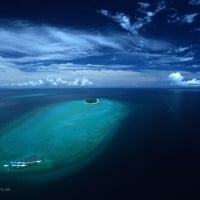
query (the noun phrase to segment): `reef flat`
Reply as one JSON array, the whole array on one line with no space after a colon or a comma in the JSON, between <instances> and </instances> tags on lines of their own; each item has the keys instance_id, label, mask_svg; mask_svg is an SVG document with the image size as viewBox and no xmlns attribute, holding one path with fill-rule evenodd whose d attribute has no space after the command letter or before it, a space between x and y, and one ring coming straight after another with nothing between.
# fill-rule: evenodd
<instances>
[{"instance_id":1,"label":"reef flat","mask_svg":"<svg viewBox=\"0 0 200 200\"><path fill-rule=\"evenodd\" d=\"M119 102L106 99L101 99L93 106L88 105L93 102L93 100L88 104L81 100L72 101L53 104L49 106L42 107L26 114L13 121L1 130L0 141L0 174L5 178L9 176L11 178L20 177L20 179L28 180L35 179L50 179L69 174L86 165L98 155L104 148L108 142L109 142L121 121L127 114L127 107L123 104Z\"/></svg>"}]
</instances>

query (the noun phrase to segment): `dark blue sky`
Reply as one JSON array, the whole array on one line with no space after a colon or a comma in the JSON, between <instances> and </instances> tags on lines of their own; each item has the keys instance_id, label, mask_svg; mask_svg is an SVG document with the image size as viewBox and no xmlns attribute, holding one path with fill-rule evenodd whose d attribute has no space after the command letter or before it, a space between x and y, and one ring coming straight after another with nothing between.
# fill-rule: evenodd
<instances>
[{"instance_id":1,"label":"dark blue sky","mask_svg":"<svg viewBox=\"0 0 200 200\"><path fill-rule=\"evenodd\" d=\"M173 0L131 1L103 1L91 0L81 1L75 0L70 2L65 0L60 1L18 0L1 1L0 10L0 87L77 87L81 86L86 87L144 87L193 86L197 87L200 86L200 13L200 0L183 0L177 1Z\"/></svg>"}]
</instances>

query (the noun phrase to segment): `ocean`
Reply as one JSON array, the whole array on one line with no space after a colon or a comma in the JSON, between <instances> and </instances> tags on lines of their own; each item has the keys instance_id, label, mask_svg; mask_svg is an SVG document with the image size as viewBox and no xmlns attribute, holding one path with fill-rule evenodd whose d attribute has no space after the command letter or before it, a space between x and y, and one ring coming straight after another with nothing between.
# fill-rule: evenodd
<instances>
[{"instance_id":1,"label":"ocean","mask_svg":"<svg viewBox=\"0 0 200 200\"><path fill-rule=\"evenodd\" d=\"M92 115L95 120L90 117L90 123L81 126L88 126L88 131L95 124L94 128L92 128L91 134L96 130L97 124L99 132L97 136L99 143L95 143L95 148L92 148L84 154L76 158L76 168L68 173L63 173L55 178L49 179L41 175L40 180L35 179L32 183L28 182L30 172L21 173L19 168L16 171L18 177L15 181L15 175L9 175L10 171L0 172L0 199L6 198L15 199L64 199L71 200L82 199L93 200L100 199L104 200L119 199L181 199L184 197L187 199L198 199L199 192L200 168L200 125L199 121L200 113L200 90L196 89L41 89L27 90L0 90L0 145L8 144L5 139L6 135L18 134L22 137L21 132L15 133L15 127L25 127L26 120L16 121L32 113L41 111L40 116L44 115L42 109L67 102L83 101L84 99L93 98L103 99L102 102L106 101L105 106L91 112L101 113L96 117ZM81 135L80 137L85 138L82 142L88 145L91 135ZM4 158L6 146L0 146L0 158ZM30 132L41 122L34 120L34 125L29 124ZM105 134L106 139L99 140L101 134ZM63 153L57 145L58 153L62 157ZM51 169L47 168L48 173L51 174ZM14 143L8 148L14 148ZM122 115L115 115L121 111ZM40 174L47 173L41 170ZM55 126L52 122L51 126L55 128ZM107 109L103 114L104 107ZM17 149L11 150L16 153ZM73 111L76 107L71 107ZM104 131L109 129L108 133ZM113 109L108 108L110 105ZM107 124L103 128L103 124ZM99 128L99 123L102 127Z\"/></svg>"}]
</instances>

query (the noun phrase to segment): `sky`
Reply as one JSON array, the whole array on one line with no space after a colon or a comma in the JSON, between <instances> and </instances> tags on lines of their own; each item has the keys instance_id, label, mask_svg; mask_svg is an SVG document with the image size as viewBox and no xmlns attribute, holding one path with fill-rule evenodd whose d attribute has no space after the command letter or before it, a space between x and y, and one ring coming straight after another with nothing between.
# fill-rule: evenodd
<instances>
[{"instance_id":1,"label":"sky","mask_svg":"<svg viewBox=\"0 0 200 200\"><path fill-rule=\"evenodd\" d=\"M75 0L71 1L63 0L1 0L0 11L0 87L30 88L41 87L155 87L200 87L200 0L114 0L105 1L103 0Z\"/></svg>"}]
</instances>

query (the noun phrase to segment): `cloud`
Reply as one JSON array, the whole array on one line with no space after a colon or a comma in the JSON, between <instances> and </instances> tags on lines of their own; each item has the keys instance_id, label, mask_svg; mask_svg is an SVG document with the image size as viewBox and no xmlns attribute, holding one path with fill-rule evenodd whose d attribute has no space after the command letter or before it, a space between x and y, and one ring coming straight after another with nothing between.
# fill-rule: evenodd
<instances>
[{"instance_id":1,"label":"cloud","mask_svg":"<svg viewBox=\"0 0 200 200\"><path fill-rule=\"evenodd\" d=\"M152 22L153 17L157 15L161 11L166 9L166 5L165 1L160 1L156 6L156 8L151 8L151 4L147 3L139 2L138 4L138 8L137 10L140 15L142 14L143 15L142 17L138 17L135 23L135 26L139 28L141 28L146 25L150 23L151 22Z\"/></svg>"},{"instance_id":2,"label":"cloud","mask_svg":"<svg viewBox=\"0 0 200 200\"><path fill-rule=\"evenodd\" d=\"M152 70L133 70L127 69L129 70L117 69L106 69L98 70L90 68L85 70L73 70L50 72L43 72L43 71L31 73L21 71L17 69L13 69L13 74L12 71L6 73L1 77L0 82L0 87L14 87L27 88L32 87L30 88L41 87L53 87L57 88L62 87L115 87L119 88L120 87L124 88L131 87L164 87L168 86L169 82L165 81L165 78L169 72L168 71Z\"/></svg>"},{"instance_id":3,"label":"cloud","mask_svg":"<svg viewBox=\"0 0 200 200\"><path fill-rule=\"evenodd\" d=\"M195 17L199 15L199 13L195 13L191 14L187 14L182 17L181 22L186 23L193 23L195 21Z\"/></svg>"},{"instance_id":4,"label":"cloud","mask_svg":"<svg viewBox=\"0 0 200 200\"><path fill-rule=\"evenodd\" d=\"M182 57L182 59L181 57L179 61L184 62L190 61L194 60L194 57Z\"/></svg>"},{"instance_id":5,"label":"cloud","mask_svg":"<svg viewBox=\"0 0 200 200\"><path fill-rule=\"evenodd\" d=\"M190 0L189 3L191 5L200 5L200 0Z\"/></svg>"},{"instance_id":6,"label":"cloud","mask_svg":"<svg viewBox=\"0 0 200 200\"><path fill-rule=\"evenodd\" d=\"M194 78L192 79L187 81L188 86L189 85L193 85L200 86L200 80L196 79L198 78Z\"/></svg>"},{"instance_id":7,"label":"cloud","mask_svg":"<svg viewBox=\"0 0 200 200\"><path fill-rule=\"evenodd\" d=\"M130 17L126 15L123 13L118 12L114 15L110 14L112 13L107 10L101 9L103 10L99 10L99 13L111 19L116 22L124 29L130 31L130 32L135 34L137 33L135 29L134 25L132 25L130 21Z\"/></svg>"},{"instance_id":8,"label":"cloud","mask_svg":"<svg viewBox=\"0 0 200 200\"><path fill-rule=\"evenodd\" d=\"M58 28L45 25L36 25L28 23L11 22L7 24L1 24L0 29L0 62L7 65L10 64L15 65L19 65L23 66L23 64L43 62L63 61L84 58L101 55L108 50L112 49L118 51L122 49L118 42L117 36L112 35L103 35L95 33L76 30L72 30L68 28Z\"/></svg>"},{"instance_id":9,"label":"cloud","mask_svg":"<svg viewBox=\"0 0 200 200\"><path fill-rule=\"evenodd\" d=\"M167 22L170 24L176 23L183 24L191 24L195 22L195 18L200 14L198 13L190 13L183 15L182 15L179 13L178 12L176 9L172 9L169 11L173 12L169 15L168 14Z\"/></svg>"},{"instance_id":10,"label":"cloud","mask_svg":"<svg viewBox=\"0 0 200 200\"><path fill-rule=\"evenodd\" d=\"M99 13L111 19L117 23L124 29L135 35L137 35L139 30L152 21L153 17L166 8L165 2L164 1L160 1L157 5L155 9L150 9L151 5L149 3L139 2L138 5L137 14L143 14L143 16L141 17L136 17L134 22L131 22L131 20L129 16L124 14L125 13L118 12L114 14L113 14L107 10L101 9L103 10L99 10Z\"/></svg>"},{"instance_id":11,"label":"cloud","mask_svg":"<svg viewBox=\"0 0 200 200\"><path fill-rule=\"evenodd\" d=\"M163 83L159 76L167 77L166 72L163 76L160 70L180 69L176 66L184 65L187 68L195 59L195 54L193 55L193 49L192 45L188 47L181 45L177 46L173 43L146 37L139 34L128 34L112 32L98 32L75 30L68 28L53 27L45 25L39 25L35 24L14 22L10 21L7 25L1 23L0 30L0 71L1 75L0 82L0 87L85 87L124 87L157 86ZM132 27L131 19L126 15L118 13L116 18L123 27L128 29ZM102 10L103 15L110 15L110 11ZM150 9L152 5L143 5L144 9ZM163 8L157 6L158 11ZM147 69L151 69L147 74Z\"/></svg>"},{"instance_id":12,"label":"cloud","mask_svg":"<svg viewBox=\"0 0 200 200\"><path fill-rule=\"evenodd\" d=\"M122 33L112 33L114 32L106 33L95 33L77 30L73 30L68 28L61 28L44 25L35 25L28 23L17 23L11 22L6 25L2 24L0 28L0 66L6 66L5 71L9 68L18 69L22 71L29 72L43 71L68 70L74 69L75 70L85 69L92 68L115 68L123 67L123 63L119 65L99 65L98 60L104 63L106 59L105 56L112 57L111 61L117 63L117 60L113 60L113 57L125 60L126 64L127 57L138 54L142 59L149 51L167 51L174 48L170 43L163 41L145 38L139 35L125 35ZM116 20L121 20L122 26L131 29L131 25L128 17L121 14L116 17ZM87 65L90 61L91 57L94 61L92 66ZM80 64L74 64L78 59ZM106 15L109 14L105 11L101 11ZM133 62L133 59L128 59Z\"/></svg>"},{"instance_id":13,"label":"cloud","mask_svg":"<svg viewBox=\"0 0 200 200\"><path fill-rule=\"evenodd\" d=\"M167 19L167 22L170 24L176 23L180 22L180 21L182 17L182 15L181 17L178 13L177 14L175 9L171 10L176 13L174 13L169 15Z\"/></svg>"},{"instance_id":14,"label":"cloud","mask_svg":"<svg viewBox=\"0 0 200 200\"><path fill-rule=\"evenodd\" d=\"M140 9L146 9L150 7L151 6L150 3L144 2L138 2L138 5Z\"/></svg>"},{"instance_id":15,"label":"cloud","mask_svg":"<svg viewBox=\"0 0 200 200\"><path fill-rule=\"evenodd\" d=\"M178 47L175 51L176 53L180 53L185 52L185 51L190 49L191 48L186 46L184 47Z\"/></svg>"},{"instance_id":16,"label":"cloud","mask_svg":"<svg viewBox=\"0 0 200 200\"><path fill-rule=\"evenodd\" d=\"M175 72L177 73L171 73L169 76L169 78L173 81L178 83L183 81L184 79L184 78L181 74L180 72Z\"/></svg>"},{"instance_id":17,"label":"cloud","mask_svg":"<svg viewBox=\"0 0 200 200\"><path fill-rule=\"evenodd\" d=\"M132 40L129 40L129 43L136 47L133 51L133 60L136 56L136 59L143 59L144 62L146 61L146 63L140 63L140 65L144 65L155 68L160 66L167 65L175 65L177 66L182 64L187 65L187 63L191 62L195 60L194 53L191 46L185 47L177 47L165 41L147 38L146 36L142 36L139 32L140 29L152 22L154 16L167 8L165 1L161 1L155 6L149 3L139 2L135 20L131 19L129 16L122 13L116 12L118 13L113 14L107 10L101 10L100 13L116 22L124 29L131 33L132 33ZM172 17L170 23L180 22L183 23L190 23L194 20L197 15L197 13L182 16L177 14L179 13L174 13ZM177 11L175 9L171 9L174 11Z\"/></svg>"},{"instance_id":18,"label":"cloud","mask_svg":"<svg viewBox=\"0 0 200 200\"><path fill-rule=\"evenodd\" d=\"M9 73L5 73L0 80L0 87L5 87L36 88L51 87L55 88L64 87L117 87L126 87L167 87L171 85L188 86L195 86L199 85L199 79L195 78L193 74L186 72L179 72L175 73L169 70L165 71L156 69L156 70L151 69L147 70L140 70L126 69L128 70L121 69L117 69L113 67L114 69L105 68L101 69L94 69L90 68L83 70L74 70L52 71L48 72L44 71L40 71L32 73L20 71L21 70L11 68ZM187 79L184 78L187 77Z\"/></svg>"},{"instance_id":19,"label":"cloud","mask_svg":"<svg viewBox=\"0 0 200 200\"><path fill-rule=\"evenodd\" d=\"M184 76L179 72L174 72L176 73L171 73L168 77L170 81L176 85L183 86L200 86L200 80L196 79L198 78L194 78L187 80L185 80Z\"/></svg>"},{"instance_id":20,"label":"cloud","mask_svg":"<svg viewBox=\"0 0 200 200\"><path fill-rule=\"evenodd\" d=\"M10 83L10 86L15 87L83 87L90 86L94 83L86 78L76 78L73 80L66 80L60 77L55 77L57 78L50 78L35 80L31 80L20 82L14 82Z\"/></svg>"},{"instance_id":21,"label":"cloud","mask_svg":"<svg viewBox=\"0 0 200 200\"><path fill-rule=\"evenodd\" d=\"M146 38L140 35L125 35L122 33L95 33L65 28L52 27L44 25L35 25L27 23L25 24L17 24L10 22L7 26L3 24L0 28L0 65L5 66L8 68L13 68L28 72L42 71L69 70L73 69L76 70L84 69L93 68L115 68L117 69L124 64L116 65L117 60L113 60L113 58L123 59L127 64L127 56L132 63L135 59L131 59L132 55L138 57L143 63L149 60L145 59L147 54L149 59L160 51L160 57L166 57L164 52L168 52L175 48L173 45L167 42L159 40ZM128 17L120 13L115 19L121 21L122 26L127 29L131 28L131 23ZM108 66L99 65L98 61L99 59L103 64L107 55L116 64ZM96 59L92 66L87 65L92 57ZM103 10L101 12L107 15L110 13ZM78 59L80 64L74 64Z\"/></svg>"}]
</instances>

